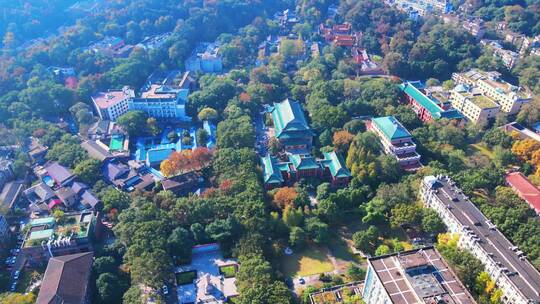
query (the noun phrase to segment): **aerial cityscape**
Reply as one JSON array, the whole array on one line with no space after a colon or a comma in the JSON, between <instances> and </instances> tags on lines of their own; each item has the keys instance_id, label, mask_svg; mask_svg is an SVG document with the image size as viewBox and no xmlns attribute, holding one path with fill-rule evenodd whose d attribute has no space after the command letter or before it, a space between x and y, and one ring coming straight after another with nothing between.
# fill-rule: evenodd
<instances>
[{"instance_id":1,"label":"aerial cityscape","mask_svg":"<svg viewBox=\"0 0 540 304\"><path fill-rule=\"evenodd\" d=\"M0 287L0 304L540 304L540 0L36 0L0 1Z\"/></svg>"}]
</instances>

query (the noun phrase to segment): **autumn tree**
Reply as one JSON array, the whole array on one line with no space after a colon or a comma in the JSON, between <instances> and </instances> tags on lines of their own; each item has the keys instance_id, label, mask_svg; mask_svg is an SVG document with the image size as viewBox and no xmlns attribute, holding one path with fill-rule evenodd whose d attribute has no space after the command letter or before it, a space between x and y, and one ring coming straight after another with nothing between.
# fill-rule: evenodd
<instances>
[{"instance_id":1,"label":"autumn tree","mask_svg":"<svg viewBox=\"0 0 540 304\"><path fill-rule=\"evenodd\" d=\"M298 195L298 193L296 189L292 187L285 187L281 188L274 194L273 201L277 206L283 209L284 209L288 206L293 206L294 203Z\"/></svg>"},{"instance_id":2,"label":"autumn tree","mask_svg":"<svg viewBox=\"0 0 540 304\"><path fill-rule=\"evenodd\" d=\"M334 133L333 138L333 144L334 146L337 150L342 152L347 151L350 144L354 138L353 134L352 134L345 130L341 130Z\"/></svg>"}]
</instances>

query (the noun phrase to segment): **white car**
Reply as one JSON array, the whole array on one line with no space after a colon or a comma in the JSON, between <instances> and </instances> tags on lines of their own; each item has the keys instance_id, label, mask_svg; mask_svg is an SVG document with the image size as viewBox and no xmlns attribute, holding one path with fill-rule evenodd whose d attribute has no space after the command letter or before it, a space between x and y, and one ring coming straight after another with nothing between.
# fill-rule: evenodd
<instances>
[{"instance_id":1,"label":"white car","mask_svg":"<svg viewBox=\"0 0 540 304\"><path fill-rule=\"evenodd\" d=\"M16 290L17 282L14 282L11 286L10 291L12 291L12 292Z\"/></svg>"},{"instance_id":2,"label":"white car","mask_svg":"<svg viewBox=\"0 0 540 304\"><path fill-rule=\"evenodd\" d=\"M17 280L18 280L20 275L20 271L18 270L16 271L15 271L14 275L14 279Z\"/></svg>"},{"instance_id":3,"label":"white car","mask_svg":"<svg viewBox=\"0 0 540 304\"><path fill-rule=\"evenodd\" d=\"M169 291L168 292L168 288L165 284L162 288L162 291L164 295L168 295Z\"/></svg>"}]
</instances>

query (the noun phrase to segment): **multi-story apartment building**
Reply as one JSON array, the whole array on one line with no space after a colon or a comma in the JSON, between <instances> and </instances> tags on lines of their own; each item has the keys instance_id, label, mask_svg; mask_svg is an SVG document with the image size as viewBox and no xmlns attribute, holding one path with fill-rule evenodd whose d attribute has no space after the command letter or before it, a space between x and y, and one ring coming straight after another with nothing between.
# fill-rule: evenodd
<instances>
[{"instance_id":1,"label":"multi-story apartment building","mask_svg":"<svg viewBox=\"0 0 540 304\"><path fill-rule=\"evenodd\" d=\"M406 128L393 116L373 118L367 125L369 130L373 131L378 136L386 154L389 154L395 156L401 166L406 170L413 171L422 167L420 160L421 156L416 151L416 145L413 140L412 136Z\"/></svg>"},{"instance_id":2,"label":"multi-story apartment building","mask_svg":"<svg viewBox=\"0 0 540 304\"><path fill-rule=\"evenodd\" d=\"M185 67L187 71L194 72L200 71L206 73L221 73L223 69L222 58L219 52L220 48L220 45L216 43L200 43L193 51L191 55L185 62Z\"/></svg>"},{"instance_id":3,"label":"multi-story apartment building","mask_svg":"<svg viewBox=\"0 0 540 304\"><path fill-rule=\"evenodd\" d=\"M482 94L482 92L478 89L466 84L458 84L452 91L452 96L451 100L453 108L458 110L472 122L476 124L481 122L485 122L496 117L500 110L500 106L490 98Z\"/></svg>"},{"instance_id":4,"label":"multi-story apartment building","mask_svg":"<svg viewBox=\"0 0 540 304\"><path fill-rule=\"evenodd\" d=\"M177 71L173 71L165 74L159 73L155 73L150 76L138 95L134 98L128 100L128 106L129 110L137 110L147 112L149 116L157 118L183 121L191 119L186 114L186 104L189 90L180 86L182 79L182 74Z\"/></svg>"},{"instance_id":5,"label":"multi-story apartment building","mask_svg":"<svg viewBox=\"0 0 540 304\"><path fill-rule=\"evenodd\" d=\"M124 114L128 112L128 105L129 101L133 99L135 95L133 90L126 86L119 90L111 90L107 92L100 92L95 95L91 97L94 105L99 116L103 120L107 120L116 121L116 119Z\"/></svg>"},{"instance_id":6,"label":"multi-story apartment building","mask_svg":"<svg viewBox=\"0 0 540 304\"><path fill-rule=\"evenodd\" d=\"M420 186L420 196L425 205L436 211L448 228L449 232L459 234L459 246L469 251L484 264L485 269L503 293L501 301L505 303L520 304L540 303L540 274L527 259L525 253L507 239L484 215L455 184L448 176L426 176Z\"/></svg>"},{"instance_id":7,"label":"multi-story apartment building","mask_svg":"<svg viewBox=\"0 0 540 304\"><path fill-rule=\"evenodd\" d=\"M437 250L431 246L419 249L369 258L367 271L362 294L363 301L367 304L414 303L438 304L443 303L475 304L475 301Z\"/></svg>"},{"instance_id":8,"label":"multi-story apartment building","mask_svg":"<svg viewBox=\"0 0 540 304\"><path fill-rule=\"evenodd\" d=\"M491 98L501 106L501 111L511 114L515 114L519 112L523 105L531 101L531 94L524 89L513 85L503 80L500 73L492 71L493 72L487 72L474 69L464 73L452 73L452 80L457 84L466 84L477 87L484 95Z\"/></svg>"}]
</instances>

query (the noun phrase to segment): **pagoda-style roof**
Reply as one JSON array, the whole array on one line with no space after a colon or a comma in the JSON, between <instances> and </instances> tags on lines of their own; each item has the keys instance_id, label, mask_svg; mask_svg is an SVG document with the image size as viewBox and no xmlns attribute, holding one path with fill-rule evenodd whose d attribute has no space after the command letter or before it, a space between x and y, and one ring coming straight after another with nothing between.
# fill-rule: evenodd
<instances>
[{"instance_id":1,"label":"pagoda-style roof","mask_svg":"<svg viewBox=\"0 0 540 304\"><path fill-rule=\"evenodd\" d=\"M310 155L290 154L289 159L294 166L296 170L300 170L315 169L319 168L320 166L315 159L315 158Z\"/></svg>"},{"instance_id":2,"label":"pagoda-style roof","mask_svg":"<svg viewBox=\"0 0 540 304\"><path fill-rule=\"evenodd\" d=\"M346 177L350 177L351 175L350 171L345 167L344 162L341 156L334 151L330 152L324 153L323 152L324 158L323 164L327 167L328 167L333 177L338 177L342 178Z\"/></svg>"},{"instance_id":3,"label":"pagoda-style roof","mask_svg":"<svg viewBox=\"0 0 540 304\"><path fill-rule=\"evenodd\" d=\"M284 132L299 131L305 131L308 135L313 136L313 133L310 128L308 124L303 111L299 103L286 98L283 102L278 103L274 103L274 106L271 112L274 124L276 137L279 138L283 136Z\"/></svg>"},{"instance_id":4,"label":"pagoda-style roof","mask_svg":"<svg viewBox=\"0 0 540 304\"><path fill-rule=\"evenodd\" d=\"M275 160L272 156L268 155L267 155L261 158L261 162L263 167L263 172L264 182L268 184L276 183L280 183L284 182L281 172L277 166Z\"/></svg>"},{"instance_id":5,"label":"pagoda-style roof","mask_svg":"<svg viewBox=\"0 0 540 304\"><path fill-rule=\"evenodd\" d=\"M411 138L412 136L408 131L395 117L391 116L382 117L375 118L371 121L377 128L383 132L383 133L390 141L405 138Z\"/></svg>"},{"instance_id":6,"label":"pagoda-style roof","mask_svg":"<svg viewBox=\"0 0 540 304\"><path fill-rule=\"evenodd\" d=\"M451 119L459 119L464 117L457 110L453 109L445 110L439 106L440 101L432 97L427 95L421 91L425 87L421 81L407 81L399 85L400 90L402 91L413 99L420 105L428 111L434 119L446 118Z\"/></svg>"}]
</instances>

